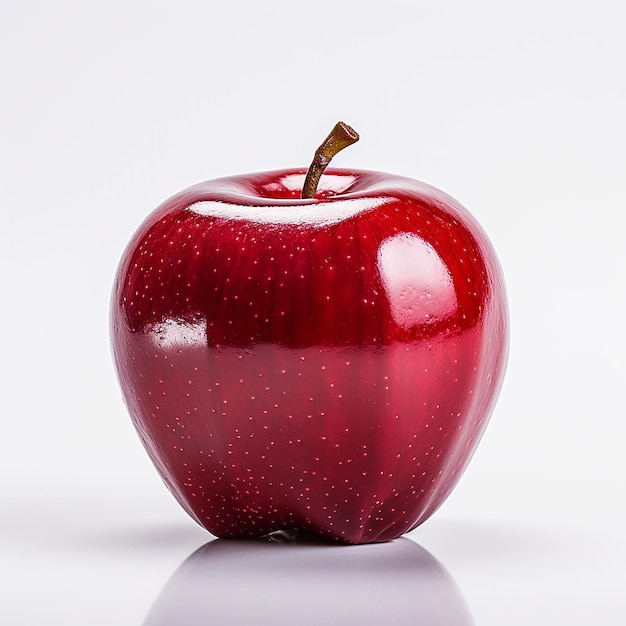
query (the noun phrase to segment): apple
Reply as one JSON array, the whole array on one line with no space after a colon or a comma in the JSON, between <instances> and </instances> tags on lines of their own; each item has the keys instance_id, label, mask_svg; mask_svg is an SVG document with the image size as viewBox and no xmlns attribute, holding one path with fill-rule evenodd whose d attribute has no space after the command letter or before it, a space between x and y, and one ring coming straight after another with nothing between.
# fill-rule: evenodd
<instances>
[{"instance_id":1,"label":"apple","mask_svg":"<svg viewBox=\"0 0 626 626\"><path fill-rule=\"evenodd\" d=\"M442 504L462 474L486 426L502 382L508 347L508 312L501 268L488 238L470 213L445 193L416 180L383 173L351 169L324 169L333 154L359 137L348 127L339 123L318 151L311 167L227 177L195 185L164 202L140 226L123 255L115 281L111 309L112 347L122 392L138 434L164 482L190 516L218 538L246 538L295 527L343 543L381 542L394 539L425 521Z\"/></svg>"}]
</instances>

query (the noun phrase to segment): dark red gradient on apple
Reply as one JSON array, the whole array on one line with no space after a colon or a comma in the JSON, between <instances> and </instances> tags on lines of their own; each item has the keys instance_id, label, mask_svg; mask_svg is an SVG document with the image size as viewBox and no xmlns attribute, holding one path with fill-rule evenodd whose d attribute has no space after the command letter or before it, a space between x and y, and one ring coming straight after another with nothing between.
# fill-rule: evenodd
<instances>
[{"instance_id":1,"label":"dark red gradient on apple","mask_svg":"<svg viewBox=\"0 0 626 626\"><path fill-rule=\"evenodd\" d=\"M469 212L444 193L417 181L375 172L334 169L323 174L316 199L300 200L305 170L292 170L231 177L199 184L166 201L139 227L123 257L115 283L112 307L112 343L122 390L136 429L165 483L188 513L215 536L230 538L257 536L280 529L302 528L337 541L359 543L392 540L423 522L440 506L460 477L485 428L501 384L507 353L507 307L501 271L490 243Z\"/></svg>"}]
</instances>

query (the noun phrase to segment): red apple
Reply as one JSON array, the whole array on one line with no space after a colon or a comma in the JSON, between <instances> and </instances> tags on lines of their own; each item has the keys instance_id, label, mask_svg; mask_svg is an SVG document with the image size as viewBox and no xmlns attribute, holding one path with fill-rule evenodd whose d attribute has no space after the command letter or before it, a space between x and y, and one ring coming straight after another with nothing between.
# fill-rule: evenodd
<instances>
[{"instance_id":1,"label":"red apple","mask_svg":"<svg viewBox=\"0 0 626 626\"><path fill-rule=\"evenodd\" d=\"M439 190L411 179L369 171L334 169L322 174L315 198L301 199L306 170L295 169L230 177L201 183L176 195L157 208L138 229L123 256L116 279L112 303L112 344L123 395L140 438L167 486L189 514L214 535L227 538L259 536L279 529L300 528L346 543L380 542L396 538L426 520L442 503L457 482L483 433L501 384L507 353L507 306L501 271L493 248L474 218L457 202Z\"/></svg>"}]
</instances>

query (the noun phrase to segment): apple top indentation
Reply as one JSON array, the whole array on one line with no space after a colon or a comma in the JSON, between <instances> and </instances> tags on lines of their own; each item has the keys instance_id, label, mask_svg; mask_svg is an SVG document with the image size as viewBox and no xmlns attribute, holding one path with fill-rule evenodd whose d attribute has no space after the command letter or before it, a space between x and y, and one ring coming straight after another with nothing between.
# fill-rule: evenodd
<instances>
[{"instance_id":1,"label":"apple top indentation","mask_svg":"<svg viewBox=\"0 0 626 626\"><path fill-rule=\"evenodd\" d=\"M328 193L338 194L347 193L357 180L356 176L347 174L322 174L317 190L320 195L328 195ZM280 185L291 191L301 192L305 179L305 174L290 174L283 176L280 180Z\"/></svg>"},{"instance_id":2,"label":"apple top indentation","mask_svg":"<svg viewBox=\"0 0 626 626\"><path fill-rule=\"evenodd\" d=\"M330 202L303 203L269 206L232 204L227 202L210 200L197 202L188 206L187 210L205 216L209 216L232 220L242 220L263 224L300 225L306 225L314 227L323 227L338 223L369 210L375 209L390 201L390 198L382 197L368 198L363 197L337 200Z\"/></svg>"}]
</instances>

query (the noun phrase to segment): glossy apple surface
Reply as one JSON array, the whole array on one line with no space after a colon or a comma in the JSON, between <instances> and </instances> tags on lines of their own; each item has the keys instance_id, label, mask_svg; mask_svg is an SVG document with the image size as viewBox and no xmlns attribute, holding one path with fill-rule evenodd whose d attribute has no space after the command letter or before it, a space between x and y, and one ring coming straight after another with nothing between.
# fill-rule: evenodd
<instances>
[{"instance_id":1,"label":"glossy apple surface","mask_svg":"<svg viewBox=\"0 0 626 626\"><path fill-rule=\"evenodd\" d=\"M112 344L123 395L140 438L167 486L189 514L214 535L227 538L257 536L283 528L303 528L335 540L358 543L392 540L423 522L440 506L460 477L485 428L501 384L507 353L507 307L501 271L491 244L471 214L443 192L413 180L376 172L334 169L323 174L316 199L300 200L305 170L290 170L224 178L199 184L167 200L140 226L123 256L116 279L112 303Z\"/></svg>"}]
</instances>

